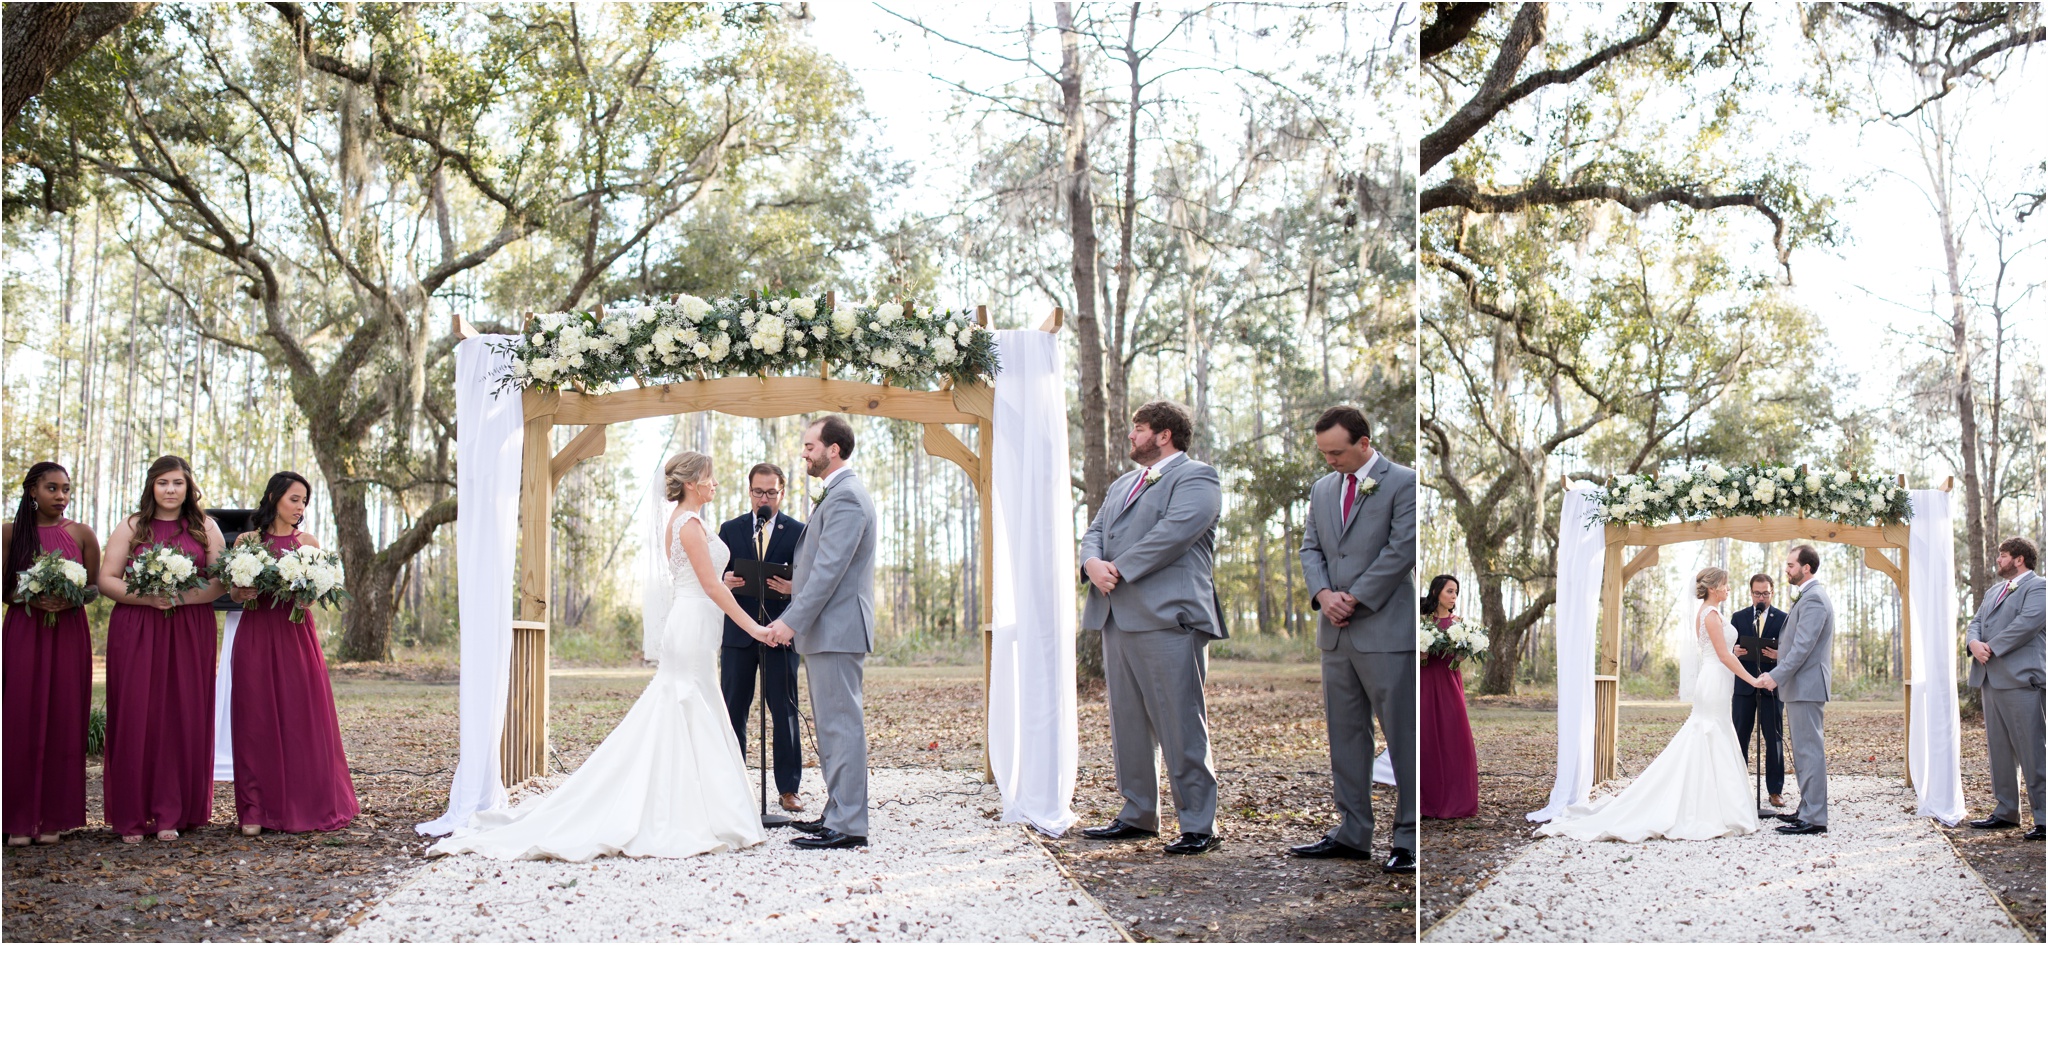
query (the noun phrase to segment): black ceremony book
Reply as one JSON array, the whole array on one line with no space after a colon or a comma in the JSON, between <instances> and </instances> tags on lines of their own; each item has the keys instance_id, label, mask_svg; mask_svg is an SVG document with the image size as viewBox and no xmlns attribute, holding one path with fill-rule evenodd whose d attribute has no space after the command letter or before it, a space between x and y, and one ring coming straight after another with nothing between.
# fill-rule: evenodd
<instances>
[{"instance_id":1,"label":"black ceremony book","mask_svg":"<svg viewBox=\"0 0 2048 1045\"><path fill-rule=\"evenodd\" d=\"M788 564L774 563L756 559L736 559L729 562L728 568L742 579L744 584L740 592L761 601L771 598L780 600L786 597L770 591L766 583L768 578L792 579L793 574L792 567Z\"/></svg>"}]
</instances>

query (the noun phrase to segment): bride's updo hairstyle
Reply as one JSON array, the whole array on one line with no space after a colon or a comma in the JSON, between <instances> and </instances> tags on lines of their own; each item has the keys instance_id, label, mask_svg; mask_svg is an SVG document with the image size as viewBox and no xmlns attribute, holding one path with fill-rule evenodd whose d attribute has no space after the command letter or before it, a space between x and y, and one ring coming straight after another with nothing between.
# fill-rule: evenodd
<instances>
[{"instance_id":1,"label":"bride's updo hairstyle","mask_svg":"<svg viewBox=\"0 0 2048 1045\"><path fill-rule=\"evenodd\" d=\"M1727 584L1730 576L1726 570L1716 567L1709 567L1697 573L1695 585L1695 598L1702 600L1706 600L1713 589Z\"/></svg>"},{"instance_id":2,"label":"bride's updo hairstyle","mask_svg":"<svg viewBox=\"0 0 2048 1045\"><path fill-rule=\"evenodd\" d=\"M683 451L670 458L664 467L666 500L679 503L683 498L686 485L703 480L711 472L713 461L708 455L693 451Z\"/></svg>"}]
</instances>

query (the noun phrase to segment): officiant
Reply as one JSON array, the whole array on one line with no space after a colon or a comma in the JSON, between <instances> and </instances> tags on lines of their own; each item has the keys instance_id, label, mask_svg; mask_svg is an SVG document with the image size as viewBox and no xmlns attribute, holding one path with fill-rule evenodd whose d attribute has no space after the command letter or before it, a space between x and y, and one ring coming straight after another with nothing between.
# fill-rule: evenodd
<instances>
[{"instance_id":1,"label":"officiant","mask_svg":"<svg viewBox=\"0 0 2048 1045\"><path fill-rule=\"evenodd\" d=\"M724 623L721 663L721 689L743 753L747 749L749 713L754 701L756 677L765 673L764 687L772 737L773 771L782 809L796 812L803 808L798 799L802 765L797 703L798 656L791 646L765 647L728 619ZM746 478L751 511L724 523L718 532L734 560L756 560L786 565L792 563L805 524L779 511L786 489L786 475L776 464L755 464ZM764 622L778 619L790 603L791 583L787 577L770 577L765 607L745 591L740 575L729 571L723 577L744 612Z\"/></svg>"},{"instance_id":2,"label":"officiant","mask_svg":"<svg viewBox=\"0 0 2048 1045\"><path fill-rule=\"evenodd\" d=\"M1747 760L1752 732L1762 732L1761 745L1764 749L1765 772L1770 804L1776 808L1785 804L1782 795L1785 772L1782 740L1783 710L1781 698L1773 691L1756 689L1738 676L1734 679L1733 723ZM1774 582L1770 575L1760 572L1749 580L1752 605L1734 613L1730 621L1736 633L1737 658L1751 675L1760 676L1776 665L1778 638L1788 614L1772 605Z\"/></svg>"}]
</instances>

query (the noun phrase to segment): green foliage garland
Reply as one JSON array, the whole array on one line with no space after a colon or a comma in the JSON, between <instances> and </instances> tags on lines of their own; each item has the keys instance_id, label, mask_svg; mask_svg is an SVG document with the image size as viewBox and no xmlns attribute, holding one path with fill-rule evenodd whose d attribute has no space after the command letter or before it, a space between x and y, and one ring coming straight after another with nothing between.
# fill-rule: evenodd
<instances>
[{"instance_id":1,"label":"green foliage garland","mask_svg":"<svg viewBox=\"0 0 2048 1045\"><path fill-rule=\"evenodd\" d=\"M1650 525L1708 518L1774 516L1798 516L1849 525L1890 525L1906 522L1912 514L1906 490L1892 476L1861 476L1846 470L1803 465L1757 464L1729 468L1709 463L1679 477L1646 474L1614 476L1591 494L1597 506L1593 518L1602 523Z\"/></svg>"},{"instance_id":2,"label":"green foliage garland","mask_svg":"<svg viewBox=\"0 0 2048 1045\"><path fill-rule=\"evenodd\" d=\"M553 313L535 316L524 331L505 383L517 388L558 388L576 381L589 388L609 387L630 379L656 383L712 377L810 371L822 359L854 375L902 386L920 386L948 376L958 383L987 383L998 372L993 333L958 311L919 312L895 302L829 308L824 296L773 297L754 294L710 300L682 294L672 301L622 303L604 312Z\"/></svg>"}]
</instances>

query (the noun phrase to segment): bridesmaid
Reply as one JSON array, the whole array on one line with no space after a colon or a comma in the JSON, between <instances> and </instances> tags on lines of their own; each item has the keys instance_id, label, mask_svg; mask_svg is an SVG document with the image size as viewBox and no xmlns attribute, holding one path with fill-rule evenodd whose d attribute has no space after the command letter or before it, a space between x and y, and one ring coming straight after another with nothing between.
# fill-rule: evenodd
<instances>
[{"instance_id":1,"label":"bridesmaid","mask_svg":"<svg viewBox=\"0 0 2048 1045\"><path fill-rule=\"evenodd\" d=\"M1427 657L1420 671L1419 773L1421 778L1420 815L1432 819L1461 819L1477 815L1478 789L1476 750L1469 722L1461 674L1453 657ZM1459 591L1458 581L1451 575L1434 576L1420 605L1421 615L1441 628L1452 622Z\"/></svg>"},{"instance_id":2,"label":"bridesmaid","mask_svg":"<svg viewBox=\"0 0 2048 1045\"><path fill-rule=\"evenodd\" d=\"M58 842L61 833L86 824L86 749L92 678L90 628L83 609L44 595L21 605L16 602L19 577L43 552L54 551L83 566L89 582L100 568L100 547L89 526L63 518L72 494L69 472L54 462L39 462L28 470L15 517L0 536L7 553L1 586L7 606L0 660L4 660L4 700L0 700L0 767L4 767L0 816L9 846ZM44 613L55 614L54 627L43 624ZM87 586L88 601L97 596L95 588Z\"/></svg>"},{"instance_id":3,"label":"bridesmaid","mask_svg":"<svg viewBox=\"0 0 2048 1045\"><path fill-rule=\"evenodd\" d=\"M99 576L99 589L117 603L111 613L107 645L107 720L104 792L106 821L127 843L136 844L152 829L159 841L177 840L180 831L204 825L211 817L214 701L219 626L210 603L225 591L217 581L173 597L145 597L129 594L122 575L135 552L154 544L172 545L203 567L221 555L225 544L219 528L201 509L202 495L187 461L167 454L151 464L137 511L111 533Z\"/></svg>"},{"instance_id":4,"label":"bridesmaid","mask_svg":"<svg viewBox=\"0 0 2048 1045\"><path fill-rule=\"evenodd\" d=\"M311 609L296 625L290 618L292 606L238 586L229 593L246 607L233 642L231 713L236 804L242 834L255 837L264 828L288 832L331 831L347 825L360 810L342 743L329 677ZM319 547L313 537L300 531L311 487L303 476L287 470L271 477L250 525L274 556L301 546Z\"/></svg>"}]
</instances>

